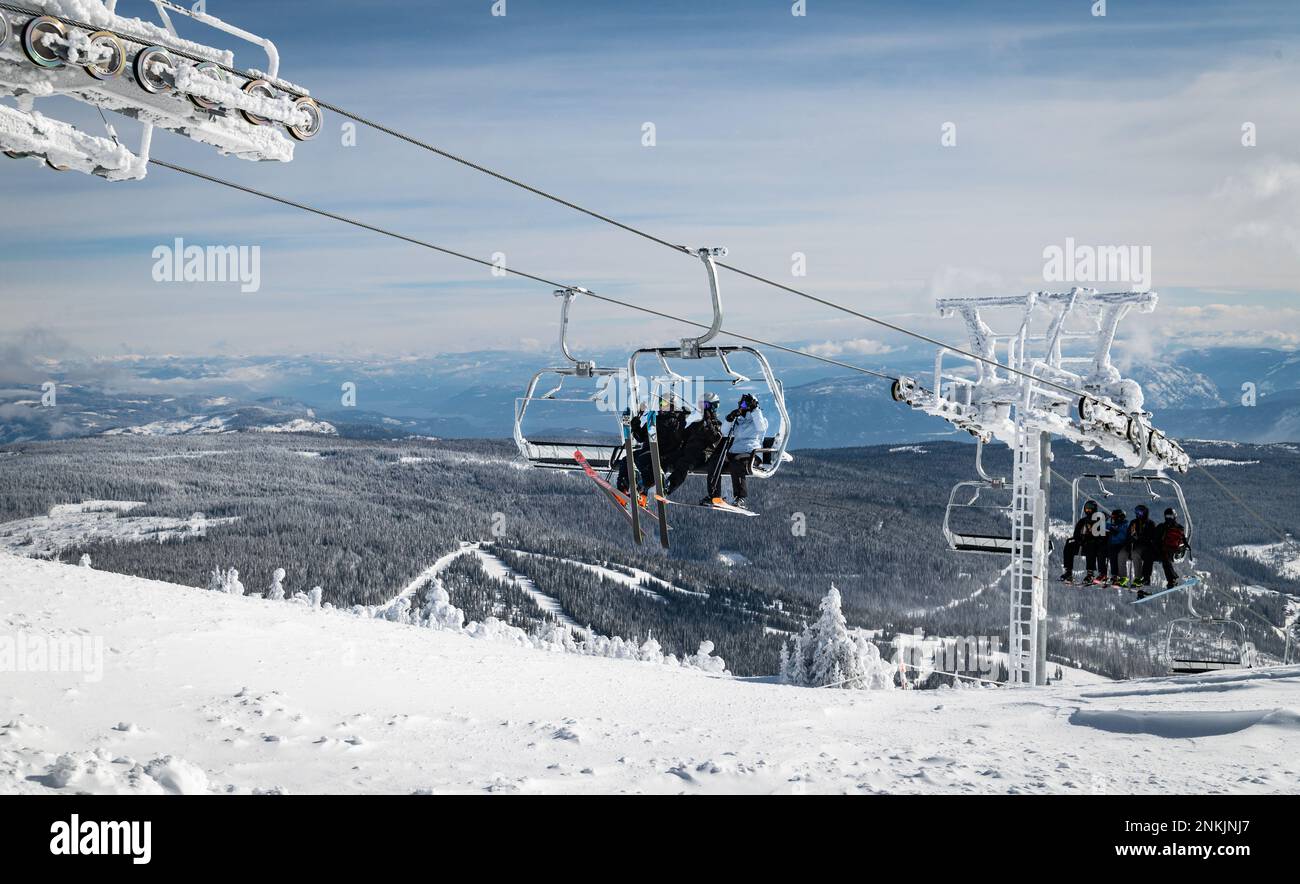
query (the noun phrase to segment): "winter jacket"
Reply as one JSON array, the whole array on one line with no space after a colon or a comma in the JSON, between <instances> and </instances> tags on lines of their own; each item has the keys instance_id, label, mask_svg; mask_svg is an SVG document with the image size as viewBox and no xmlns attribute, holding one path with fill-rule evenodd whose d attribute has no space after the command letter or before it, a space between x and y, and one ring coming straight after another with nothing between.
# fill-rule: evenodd
<instances>
[{"instance_id":1,"label":"winter jacket","mask_svg":"<svg viewBox=\"0 0 1300 884\"><path fill-rule=\"evenodd\" d=\"M703 411L700 420L684 426L681 447L675 459L676 464L690 468L701 466L710 458L717 449L723 438L720 422L713 411Z\"/></svg>"},{"instance_id":2,"label":"winter jacket","mask_svg":"<svg viewBox=\"0 0 1300 884\"><path fill-rule=\"evenodd\" d=\"M1117 550L1126 546L1128 542L1128 522L1123 520L1117 521L1113 520L1109 520L1106 527L1108 544L1111 549Z\"/></svg>"},{"instance_id":3,"label":"winter jacket","mask_svg":"<svg viewBox=\"0 0 1300 884\"><path fill-rule=\"evenodd\" d=\"M1106 536L1106 523L1105 516L1099 511L1090 516L1085 514L1076 524L1074 530L1074 539L1081 542L1089 542Z\"/></svg>"},{"instance_id":4,"label":"winter jacket","mask_svg":"<svg viewBox=\"0 0 1300 884\"><path fill-rule=\"evenodd\" d=\"M1186 548L1186 529L1179 523L1175 521L1162 523L1154 529L1153 544L1157 550L1170 554L1179 552ZM1178 533L1173 537L1169 536L1175 529ZM1175 541L1175 537L1182 538Z\"/></svg>"},{"instance_id":5,"label":"winter jacket","mask_svg":"<svg viewBox=\"0 0 1300 884\"><path fill-rule=\"evenodd\" d=\"M641 446L648 445L648 429L646 424L644 411L631 416L630 427L631 434L636 443Z\"/></svg>"},{"instance_id":6,"label":"winter jacket","mask_svg":"<svg viewBox=\"0 0 1300 884\"><path fill-rule=\"evenodd\" d=\"M758 449L763 447L768 427L768 422L760 409L756 408L751 411L739 414L732 423L731 431L733 438L731 449L731 453L737 455L747 455Z\"/></svg>"},{"instance_id":7,"label":"winter jacket","mask_svg":"<svg viewBox=\"0 0 1300 884\"><path fill-rule=\"evenodd\" d=\"M1156 525L1148 518L1136 518L1129 522L1129 529L1128 533L1130 548L1145 549L1153 545L1155 541Z\"/></svg>"},{"instance_id":8,"label":"winter jacket","mask_svg":"<svg viewBox=\"0 0 1300 884\"><path fill-rule=\"evenodd\" d=\"M656 416L656 429L661 459L666 463L670 463L676 455L684 441L684 427L687 415L684 411L676 410L658 412Z\"/></svg>"}]
</instances>

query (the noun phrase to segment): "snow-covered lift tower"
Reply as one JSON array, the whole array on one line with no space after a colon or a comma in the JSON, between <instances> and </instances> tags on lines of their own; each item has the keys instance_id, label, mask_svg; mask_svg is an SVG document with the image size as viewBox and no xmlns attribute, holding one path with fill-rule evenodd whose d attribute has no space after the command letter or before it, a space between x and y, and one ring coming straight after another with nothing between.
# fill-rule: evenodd
<instances>
[{"instance_id":1,"label":"snow-covered lift tower","mask_svg":"<svg viewBox=\"0 0 1300 884\"><path fill-rule=\"evenodd\" d=\"M1180 445L1153 427L1139 383L1123 377L1110 356L1118 324L1133 310L1149 315L1159 302L1156 292L1101 292L1077 287L1069 292L1032 292L1022 296L942 299L937 302L941 315L962 317L970 338L969 354L942 348L937 352L933 379L927 384L902 376L893 386L894 399L943 418L985 442L996 440L1006 443L1013 451L1012 550L1009 656L1009 679L1014 685L1040 685L1046 682L1046 611L1050 545L1049 500L1053 436L1059 436L1090 450L1101 449L1121 460L1129 470L1186 471L1191 461ZM988 311L1009 312L1016 324L998 333L983 318Z\"/></svg>"}]
</instances>

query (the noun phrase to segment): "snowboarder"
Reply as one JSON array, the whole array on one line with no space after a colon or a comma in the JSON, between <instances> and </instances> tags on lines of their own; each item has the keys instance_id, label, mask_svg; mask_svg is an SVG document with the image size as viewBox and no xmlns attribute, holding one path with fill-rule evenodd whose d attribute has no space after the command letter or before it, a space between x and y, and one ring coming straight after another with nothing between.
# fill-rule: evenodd
<instances>
[{"instance_id":1,"label":"snowboarder","mask_svg":"<svg viewBox=\"0 0 1300 884\"><path fill-rule=\"evenodd\" d=\"M702 468L709 463L723 440L723 435L717 413L719 398L715 392L703 394L699 406L699 420L684 425L681 435L681 443L671 462L672 466L666 482L665 495L670 496L688 477L692 469ZM711 505L712 501L711 496L702 501L700 505Z\"/></svg>"},{"instance_id":2,"label":"snowboarder","mask_svg":"<svg viewBox=\"0 0 1300 884\"><path fill-rule=\"evenodd\" d=\"M1082 516L1076 524L1071 539L1065 544L1064 555L1064 571L1060 579L1065 583L1074 583L1073 573L1074 561L1079 554L1084 554L1087 570L1087 574L1084 583L1091 583L1095 578L1100 547L1105 539L1105 518L1099 510L1099 504L1094 500L1088 500L1084 506Z\"/></svg>"},{"instance_id":3,"label":"snowboarder","mask_svg":"<svg viewBox=\"0 0 1300 884\"><path fill-rule=\"evenodd\" d=\"M1180 579L1174 568L1174 562L1182 559L1188 550L1187 531L1178 521L1178 513L1172 508L1167 508L1164 514L1164 522L1153 529L1148 556L1144 562L1144 583L1149 585L1155 562L1159 561L1162 565L1168 588L1172 589L1179 583ZM1145 592L1140 592L1139 597L1145 596Z\"/></svg>"},{"instance_id":4,"label":"snowboarder","mask_svg":"<svg viewBox=\"0 0 1300 884\"><path fill-rule=\"evenodd\" d=\"M754 460L765 441L768 423L754 394L745 393L740 398L736 408L724 418L731 426L730 432L731 442L730 448L719 448L710 464L710 479L709 496L711 500L721 496L722 470L717 463L717 458L726 457L725 466L731 474L734 506L744 508L747 496L747 476L752 473Z\"/></svg>"},{"instance_id":5,"label":"snowboarder","mask_svg":"<svg viewBox=\"0 0 1300 884\"><path fill-rule=\"evenodd\" d=\"M1128 540L1125 550L1120 559L1130 562L1132 576L1128 586L1133 587L1145 586L1145 569L1144 564L1150 557L1150 552L1156 527L1150 518L1148 507L1140 503L1135 509L1135 517L1128 525Z\"/></svg>"}]
</instances>

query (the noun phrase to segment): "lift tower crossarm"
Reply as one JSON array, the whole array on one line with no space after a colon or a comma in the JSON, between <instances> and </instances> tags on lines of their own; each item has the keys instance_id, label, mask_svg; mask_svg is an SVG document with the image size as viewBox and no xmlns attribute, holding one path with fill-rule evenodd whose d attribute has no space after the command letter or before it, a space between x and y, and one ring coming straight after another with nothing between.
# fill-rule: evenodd
<instances>
[{"instance_id":1,"label":"lift tower crossarm","mask_svg":"<svg viewBox=\"0 0 1300 884\"><path fill-rule=\"evenodd\" d=\"M1120 459L1130 469L1187 471L1191 460L1179 444L1153 427L1139 383L1123 377L1110 358L1119 323L1133 310L1150 314L1159 302L1156 292L1101 292L1088 288L1074 288L1067 292L1033 292L1017 296L941 299L936 303L942 316L961 316L970 338L969 355L943 348L937 352L933 377L925 384L906 376L894 384L893 397L919 410L941 417L985 442L997 439L1013 449L1011 602L1008 663L1011 684L1038 685L1046 682L1046 622L1050 531L1049 502L1052 438L1058 436L1090 449L1100 449ZM1015 326L999 334L983 316L993 310L1016 311ZM1006 372L972 358L970 354L1004 363L1011 370ZM1061 391L1063 387L1082 391L1087 395L1076 398Z\"/></svg>"}]
</instances>

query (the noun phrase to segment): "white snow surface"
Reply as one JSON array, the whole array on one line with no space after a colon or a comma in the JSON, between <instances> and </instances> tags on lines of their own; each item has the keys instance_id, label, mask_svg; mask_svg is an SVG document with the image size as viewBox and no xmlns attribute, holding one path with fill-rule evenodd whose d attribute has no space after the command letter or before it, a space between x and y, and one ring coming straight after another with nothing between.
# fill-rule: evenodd
<instances>
[{"instance_id":1,"label":"white snow surface","mask_svg":"<svg viewBox=\"0 0 1300 884\"><path fill-rule=\"evenodd\" d=\"M132 542L161 542L175 538L182 539L194 535L197 525L193 518L181 518L149 516L128 516L130 511L145 505L141 502L92 500L80 503L54 505L47 516L32 517L0 523L0 549L21 555L45 558L55 557L68 548L99 541ZM201 525L205 529L237 522L238 517L203 518Z\"/></svg>"},{"instance_id":2,"label":"white snow surface","mask_svg":"<svg viewBox=\"0 0 1300 884\"><path fill-rule=\"evenodd\" d=\"M338 792L707 793L895 792L1018 793L1293 793L1299 790L1300 667L1099 685L1067 685L1048 688L864 692L799 688L620 660L553 653L281 602L242 598L0 553L0 666L16 635L30 643L74 636L103 639L103 678L95 681L78 672L0 672L0 793Z\"/></svg>"}]
</instances>

